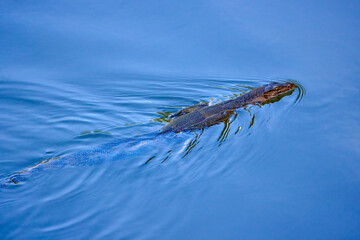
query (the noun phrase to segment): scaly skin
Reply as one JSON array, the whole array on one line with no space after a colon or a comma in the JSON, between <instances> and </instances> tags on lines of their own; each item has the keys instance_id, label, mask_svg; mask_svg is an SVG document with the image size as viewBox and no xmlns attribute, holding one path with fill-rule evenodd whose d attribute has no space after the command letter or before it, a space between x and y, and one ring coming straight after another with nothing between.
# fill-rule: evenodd
<instances>
[{"instance_id":1,"label":"scaly skin","mask_svg":"<svg viewBox=\"0 0 360 240\"><path fill-rule=\"evenodd\" d=\"M279 83L273 82L252 90L241 96L234 99L229 100L210 106L206 106L184 115L178 117L174 119L167 125L163 127L160 131L160 133L173 132L179 132L194 129L202 128L206 126L210 126L215 124L222 120L225 113L250 104L260 104L269 101L274 98L278 96L294 89L295 85L291 83ZM217 118L211 116L219 116ZM210 118L212 118L208 121L205 121Z\"/></svg>"},{"instance_id":2,"label":"scaly skin","mask_svg":"<svg viewBox=\"0 0 360 240\"><path fill-rule=\"evenodd\" d=\"M261 104L272 100L294 89L295 85L291 83L277 83L273 82L254 89L243 95L234 99L225 101L212 106L207 106L203 104L193 106L181 111L173 116L178 116L158 131L140 137L113 141L99 146L93 149L85 150L68 155L41 162L33 166L12 175L0 184L0 188L7 188L13 184L17 184L26 180L30 175L49 169L53 169L60 168L64 166L85 165L94 165L106 161L114 160L131 155L142 154L138 151L138 147L145 141L153 139L158 135L170 132L179 132L202 128L216 124L224 120L236 109L251 104Z\"/></svg>"}]
</instances>

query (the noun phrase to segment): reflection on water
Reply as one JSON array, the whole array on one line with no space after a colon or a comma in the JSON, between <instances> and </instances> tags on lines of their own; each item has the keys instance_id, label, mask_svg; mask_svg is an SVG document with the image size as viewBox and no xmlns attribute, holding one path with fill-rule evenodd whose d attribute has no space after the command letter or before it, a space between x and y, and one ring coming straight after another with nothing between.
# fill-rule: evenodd
<instances>
[{"instance_id":1,"label":"reflection on water","mask_svg":"<svg viewBox=\"0 0 360 240\"><path fill-rule=\"evenodd\" d=\"M161 115L161 117L155 118L149 121L152 122L164 123L166 124L170 122L171 120L170 116L174 113L172 112L169 111L165 112L157 112L157 114Z\"/></svg>"},{"instance_id":2,"label":"reflection on water","mask_svg":"<svg viewBox=\"0 0 360 240\"><path fill-rule=\"evenodd\" d=\"M228 118L227 120L224 121L224 127L217 141L221 144L219 144L220 147L222 143L226 140L228 135L230 131L230 125L231 123Z\"/></svg>"},{"instance_id":3,"label":"reflection on water","mask_svg":"<svg viewBox=\"0 0 360 240\"><path fill-rule=\"evenodd\" d=\"M191 140L189 142L185 150L185 154L182 158L186 157L196 146L199 142L205 128L222 123L223 127L217 140L219 143L219 147L225 142L230 132L231 128L231 124L236 121L237 116L238 118L238 113L236 112L229 111L222 121L201 128L201 132L199 134L195 129L190 131L195 133L195 137ZM269 105L278 102L283 98L291 95L296 91L294 103L299 103L302 99L305 94L305 89L298 81L292 80L287 82L295 83L295 88L260 104L252 104L260 108L264 105ZM235 85L242 88L241 89L230 87L226 87L216 86L210 85L211 87L222 88L234 91L238 91L242 93L234 93L230 96L222 96L226 99L232 99L240 96L247 92L246 89L253 89L256 87L247 87L243 85ZM153 119L151 121L163 123L167 124L172 120L171 116L175 113L171 112L157 112L163 117ZM251 112L251 106L245 106L243 109L248 112L250 116L250 120L248 128L249 129L254 125L256 114ZM233 134L236 135L242 128L242 126L238 126ZM241 111L239 108L237 111Z\"/></svg>"},{"instance_id":4,"label":"reflection on water","mask_svg":"<svg viewBox=\"0 0 360 240\"><path fill-rule=\"evenodd\" d=\"M136 155L142 154L148 155L147 149L157 149L158 153L150 157L145 161L145 165L156 159L161 163L166 162L172 155L172 153L176 150L171 148L171 146L176 148L176 144L172 144L166 145L167 150L158 147L161 140L157 139L155 134L154 137L142 139L142 138L132 140L128 140L123 143L114 143L119 145L108 158L104 152L104 156L100 156L101 160L94 161L92 155L99 157L95 154L91 153L90 156L85 150L78 158L75 153L74 157L71 155L66 158L74 158L74 160L70 160L58 157L44 160L20 172L14 174L5 182L18 184L24 181L29 173L44 167L44 165L64 166L68 162L80 161L81 162L96 162L101 163L111 159L119 161L129 156L129 152L133 152L137 151ZM237 109L235 113L234 111L229 111L223 116L221 121L212 123L206 127L202 127L200 131L194 130L189 131L196 136L188 141L187 145L183 151L181 158L182 159L188 156L200 142L200 139L204 132L204 129L213 125L224 124L217 138L219 148L227 139L232 129L231 125L236 123L238 113L242 109ZM164 124L170 123L173 112L169 111L165 111L161 112L156 112L162 117L154 118L149 122L166 123ZM291 90L272 99L260 105L255 105L254 107L271 104L279 101L286 96L290 96L295 90ZM80 136L87 136L97 134L106 134L111 135L111 133L105 132L98 130L91 131L82 131ZM255 124L255 113L251 112L251 106L248 106L244 109L250 114L249 129ZM222 87L223 89L227 89L232 91L236 89L241 94L233 94L222 100L230 99L241 95L246 91L230 87ZM296 100L293 102L301 101L303 94L303 87L296 87L297 93ZM94 153L103 151L102 148L106 149L107 145L106 144L94 150ZM232 134L236 135L243 127L238 125L235 132ZM175 109L179 108L169 106L166 108ZM121 157L113 158L114 154ZM244 90L249 88L242 86ZM80 157L84 159L78 159ZM76 162L75 165L79 165ZM90 163L84 163L87 165Z\"/></svg>"},{"instance_id":5,"label":"reflection on water","mask_svg":"<svg viewBox=\"0 0 360 240\"><path fill-rule=\"evenodd\" d=\"M274 124L292 117L288 113L303 100L305 89L299 83L294 90L262 105L250 105L232 112L221 122L213 126L187 132L165 134L157 136L152 134L171 121L171 115L185 107L200 103L208 103L212 104L237 97L252 89L271 81L260 79L251 82L239 80L228 83L217 79L206 80L194 88L192 79L182 82L178 89L172 88L177 94L161 92L163 83L154 77L153 82L156 94L152 95L148 92L153 90L143 89L144 93L137 89L128 96L137 94L141 97L125 100L120 97L120 103L114 98L105 96L99 108L98 118L93 126L76 127L70 136L63 139L63 144L43 143L45 154L18 168L26 170L26 165L31 166L28 170L11 175L13 186L4 194L17 194L16 198L27 200L25 194L31 196L39 192L48 191L47 195L39 197L44 204L70 199L89 188L90 192L114 191L121 197L123 193L127 198L110 197L109 202L114 206L122 206L136 200L130 196L135 191L143 191L147 183L152 187L162 184L166 186L179 185L190 183L197 179L212 177L220 178L230 174L250 173L264 164L267 154L261 149L269 142L262 140ZM76 92L63 96L60 92L56 91L51 94L65 100L69 104L62 112L89 106L86 112L78 112L76 123L86 122L97 105L86 98L87 94L82 95ZM50 113L51 121L60 132L64 130L62 115L58 123L55 116ZM105 205L98 205L92 214L99 215ZM83 101L74 102L70 99L73 95L84 97ZM89 159L66 157L76 156L80 152ZM9 218L16 219L21 212L15 211ZM90 220L83 211L83 221L86 225ZM24 92L23 98L31 98L31 92ZM16 84L12 87L11 83L3 88L19 88ZM106 116L109 126L102 125ZM129 217L137 217L124 210ZM38 126L46 126L48 122L43 122ZM274 149L270 144L265 150ZM107 147L97 147L102 143ZM32 217L40 217L41 214L36 214ZM99 201L96 194L92 197ZM143 196L146 201L150 197ZM25 209L22 214L28 214ZM189 85L193 87L189 92ZM41 158L47 159L39 162ZM19 183L21 187L14 186ZM72 124L65 127L71 128ZM87 199L86 194L82 199ZM179 98L173 98L174 94ZM102 186L96 186L102 182ZM57 133L52 136L61 135ZM48 186L54 184L53 188Z\"/></svg>"},{"instance_id":6,"label":"reflection on water","mask_svg":"<svg viewBox=\"0 0 360 240\"><path fill-rule=\"evenodd\" d=\"M347 239L360 239L359 111L360 1L284 1L165 1L45 1L0 1L0 179L8 179L13 173L41 163L26 174L18 174L22 186L12 184L10 189L0 189L0 239L239 239ZM301 80L294 92L277 102L241 108L218 125L188 132L151 135L170 121L170 115L185 107L204 102L212 105L238 96L254 88L270 82L293 81L286 78Z\"/></svg>"},{"instance_id":7,"label":"reflection on water","mask_svg":"<svg viewBox=\"0 0 360 240\"><path fill-rule=\"evenodd\" d=\"M111 133L100 131L102 130L95 130L91 131L87 130L88 131L83 131L79 134L83 135L98 134L106 134L111 135Z\"/></svg>"},{"instance_id":8,"label":"reflection on water","mask_svg":"<svg viewBox=\"0 0 360 240\"><path fill-rule=\"evenodd\" d=\"M185 148L184 152L185 152L181 158L185 158L187 155L191 153L191 152L196 146L200 141L200 137L201 137L204 131L204 129L202 129L201 128L200 133L195 132L195 137L193 139L189 140L189 142Z\"/></svg>"},{"instance_id":9,"label":"reflection on water","mask_svg":"<svg viewBox=\"0 0 360 240\"><path fill-rule=\"evenodd\" d=\"M239 109L234 112L229 112L229 115L221 122L215 123L215 125L219 124L223 124L222 130L219 132L219 136L217 138L219 148L227 139L232 129L232 124L235 123L238 116L238 111L244 111ZM208 126L202 128L199 130L191 130L193 138L189 135L190 139L184 142L185 146L183 152L182 159L189 156L190 154L196 147L200 142L201 137ZM264 105L269 105L278 102L283 98L291 95L296 91L294 103L297 103L301 101L304 95L304 89L297 81L296 84L296 88L261 104L257 104L253 107L260 107ZM232 95L222 95L226 99L231 99L240 96L248 91L247 89L253 89L256 87L247 87L243 85L235 85L241 89L230 87L225 87L217 86L215 87L220 88L242 92L240 93L232 93ZM161 117L152 119L151 121L163 123L167 124L172 120L171 116L175 113L171 111L167 111L165 112L157 112ZM249 129L255 124L256 114L251 112L252 106L247 106L243 109L249 113L249 120L248 127L244 129ZM159 162L163 163L169 159L171 155L171 153L175 151L174 149L169 149L164 159ZM232 131L234 135L238 134L241 129L243 129L243 126L237 126L235 131ZM146 164L158 156L152 156L144 163ZM174 107L170 106L168 108L179 109L179 107ZM292 83L295 83L293 80Z\"/></svg>"}]
</instances>

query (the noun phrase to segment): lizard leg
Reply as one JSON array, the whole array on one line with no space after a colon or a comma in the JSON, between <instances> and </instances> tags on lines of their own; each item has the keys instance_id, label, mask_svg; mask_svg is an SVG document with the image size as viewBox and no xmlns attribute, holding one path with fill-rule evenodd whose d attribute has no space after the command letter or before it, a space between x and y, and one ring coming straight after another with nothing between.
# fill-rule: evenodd
<instances>
[{"instance_id":1,"label":"lizard leg","mask_svg":"<svg viewBox=\"0 0 360 240\"><path fill-rule=\"evenodd\" d=\"M194 105L187 107L186 107L182 109L176 113L170 116L170 118L173 118L178 117L182 115L187 114L204 107L205 107L209 105L205 103L202 103Z\"/></svg>"}]
</instances>

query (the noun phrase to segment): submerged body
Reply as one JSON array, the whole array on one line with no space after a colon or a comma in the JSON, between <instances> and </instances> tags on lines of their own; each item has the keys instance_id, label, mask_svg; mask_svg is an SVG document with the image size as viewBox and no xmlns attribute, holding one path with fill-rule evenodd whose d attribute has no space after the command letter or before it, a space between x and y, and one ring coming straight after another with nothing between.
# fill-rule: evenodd
<instances>
[{"instance_id":1,"label":"submerged body","mask_svg":"<svg viewBox=\"0 0 360 240\"><path fill-rule=\"evenodd\" d=\"M138 138L133 138L113 141L99 146L93 149L85 150L65 156L56 158L41 162L20 172L14 174L2 183L0 183L0 188L5 188L13 184L17 184L25 180L31 174L45 170L66 166L83 165L93 165L101 163L106 159L111 160L135 154L140 154L137 150L137 146L139 142L153 139L160 134L164 134L170 132L178 132L204 128L217 124L225 120L238 108L251 104L263 104L283 96L292 91L296 86L292 83L279 83L273 82L252 90L236 98L229 100L210 106L206 104L199 104L185 108L174 115L170 123L166 125L158 131Z\"/></svg>"}]
</instances>

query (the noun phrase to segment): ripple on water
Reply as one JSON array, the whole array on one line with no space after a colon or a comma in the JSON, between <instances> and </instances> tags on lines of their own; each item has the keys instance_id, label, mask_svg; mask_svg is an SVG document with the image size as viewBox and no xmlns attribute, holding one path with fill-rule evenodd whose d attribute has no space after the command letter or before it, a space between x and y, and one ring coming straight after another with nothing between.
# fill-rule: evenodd
<instances>
[{"instance_id":1,"label":"ripple on water","mask_svg":"<svg viewBox=\"0 0 360 240\"><path fill-rule=\"evenodd\" d=\"M13 202L5 203L15 211L8 213L7 219L25 215L28 223L37 218L41 219L35 231L54 234L65 237L60 233L71 232L73 229L103 220L104 224L97 236L102 237L110 236L119 230L119 226L131 226L132 231L125 231L128 236L139 236L140 227L152 220L146 216L159 216L154 209L145 209L150 200L153 206L164 207L169 213L166 220L160 218L156 228L172 227L170 223L180 216L180 210L164 200L174 198L187 198L180 194L182 188L206 179L223 178L236 174L244 179L266 163L267 156L261 148L268 140L272 128L280 128L281 118L286 118L295 104L301 102L305 93L304 88L298 83L293 94L285 97L279 102L237 110L229 120L207 129L159 136L153 139L142 139L141 135L158 129L167 122L169 115L184 107L201 102L218 102L238 96L254 88L273 80L270 79L246 77L230 78L213 77L203 78L186 78L143 76L125 76L129 80L138 79L137 86L149 83L149 87L138 88L129 82L122 85L118 76L108 80L108 84L103 85L94 80L87 86L68 83L63 86L44 82L23 84L19 81L7 81L1 83L2 88L13 101L13 105L7 105L9 109L20 103L25 105L32 104L24 118L30 124L22 129L27 132L35 124L55 129L50 137L48 128L43 129L44 133L39 136L47 142L37 142L30 138L40 148L34 147L28 153L32 162L23 165L35 165L41 151L46 158L66 155L107 142L119 141L118 154L103 160L103 164L95 166L85 166L67 167L54 171L50 171L30 179L22 187L11 189L18 194L11 197L11 191L8 199L17 199ZM51 215L60 209L66 213L68 217L57 216L56 220L51 220ZM117 222L111 224L106 220L111 212L111 219L118 218ZM121 142L122 138L135 138L129 142ZM67 210L67 206L78 206L74 211ZM208 190L199 187L199 196ZM23 91L20 97L15 94L18 88ZM38 199L34 202L24 201L30 197ZM185 213L182 219L176 219L179 223L187 218ZM24 154L18 153L17 158L24 159ZM9 136L15 132L7 131L4 136ZM50 213L48 217L43 217L43 211ZM17 154L10 154L7 158L13 158ZM11 110L12 115L17 115L15 110ZM275 81L286 81L281 78ZM23 208L15 208L21 204ZM191 201L187 207L191 207Z\"/></svg>"}]
</instances>

